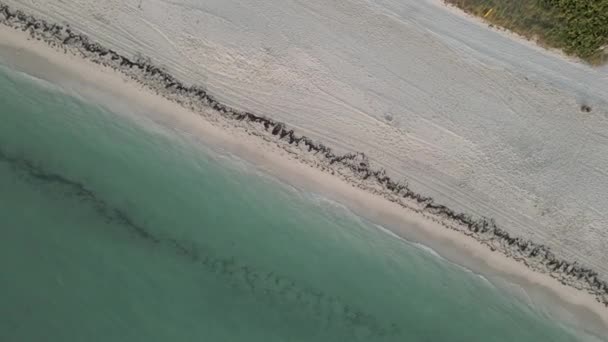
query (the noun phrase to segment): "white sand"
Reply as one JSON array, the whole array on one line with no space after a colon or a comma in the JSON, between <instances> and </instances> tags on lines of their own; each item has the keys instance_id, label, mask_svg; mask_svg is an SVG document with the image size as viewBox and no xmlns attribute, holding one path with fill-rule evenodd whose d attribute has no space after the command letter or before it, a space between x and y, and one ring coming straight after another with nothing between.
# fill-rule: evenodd
<instances>
[{"instance_id":1,"label":"white sand","mask_svg":"<svg viewBox=\"0 0 608 342\"><path fill-rule=\"evenodd\" d=\"M281 0L256 1L236 0L142 0L116 0L5 0L8 4L57 22L65 21L105 45L128 55L141 52L182 80L204 85L225 103L286 122L300 132L338 149L364 152L394 178L406 177L416 192L431 196L454 210L494 217L502 228L513 234L548 245L559 257L576 260L608 276L608 132L608 68L592 69L491 29L432 0L377 0L373 1ZM593 106L593 113L582 113L578 110L583 100Z\"/></svg>"},{"instance_id":2,"label":"white sand","mask_svg":"<svg viewBox=\"0 0 608 342\"><path fill-rule=\"evenodd\" d=\"M253 162L272 174L289 182L318 192L346 203L357 212L375 220L387 224L396 234L420 241L434 248L445 257L485 274L501 276L528 287L532 285L540 287L558 297L586 323L593 325L593 330L608 328L608 310L588 294L563 285L549 276L534 272L515 261L500 254L492 252L474 239L444 227L381 197L359 189L338 178L302 163L273 143L248 134L242 129L220 119L213 123L203 119L199 116L142 88L115 71L103 68L80 58L58 52L43 43L27 39L27 34L0 26L0 40L3 45L11 47L12 51L5 50L0 55L3 60L40 78L47 79L64 87L68 91L74 91L106 100L111 96L111 100L105 102L111 107L116 105L116 101L133 103L142 108L147 108L151 119L204 139L205 143L213 144Z\"/></svg>"}]
</instances>

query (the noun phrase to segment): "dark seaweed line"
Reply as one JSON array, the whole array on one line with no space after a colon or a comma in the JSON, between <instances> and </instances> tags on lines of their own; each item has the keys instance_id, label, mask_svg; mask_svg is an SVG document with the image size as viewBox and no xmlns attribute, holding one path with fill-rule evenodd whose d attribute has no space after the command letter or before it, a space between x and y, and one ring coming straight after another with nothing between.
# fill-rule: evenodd
<instances>
[{"instance_id":1,"label":"dark seaweed line","mask_svg":"<svg viewBox=\"0 0 608 342\"><path fill-rule=\"evenodd\" d=\"M608 308L608 283L600 278L597 272L587 267L556 257L549 247L526 239L512 236L504 230L496 226L494 220L485 217L475 218L467 214L457 212L443 205L437 203L430 197L413 192L406 183L392 180L383 169L373 169L364 153L335 154L330 148L303 135L298 135L281 122L245 111L240 111L220 103L202 87L194 85L187 86L163 69L153 64L149 59L141 58L130 59L89 39L86 35L73 32L70 27L47 22L18 10L12 10L0 1L0 22L10 27L27 32L35 39L42 40L53 47L77 54L95 63L115 69L162 96L196 112L199 105L209 106L226 118L260 125L279 141L300 147L321 157L331 166L344 167L364 181L374 181L395 196L414 201L423 207L422 212L447 219L466 228L467 234L474 237L494 250L496 246L490 242L498 242L500 252L521 262L533 269L547 272L564 284L576 287L582 287ZM538 260L537 264L531 266L532 260ZM455 228L445 224L449 229Z\"/></svg>"},{"instance_id":2,"label":"dark seaweed line","mask_svg":"<svg viewBox=\"0 0 608 342\"><path fill-rule=\"evenodd\" d=\"M96 213L107 222L126 227L136 238L154 246L163 246L170 249L177 256L186 258L190 261L201 265L211 273L226 278L231 286L262 296L267 301L296 302L299 311L303 308L314 314L316 319L323 319L328 326L337 319L344 324L366 328L369 333L379 337L396 334L400 331L396 324L388 324L384 327L380 320L373 316L343 302L337 298L301 284L289 278L270 271L261 270L240 262L234 257L227 258L212 256L203 246L181 242L173 238L156 234L146 227L135 222L126 211L113 206L83 184L69 179L61 175L45 170L42 166L23 157L9 154L0 147L0 163L4 163L23 178L29 181L48 186L56 185L65 191L62 194L75 199L81 203L90 205Z\"/></svg>"},{"instance_id":3,"label":"dark seaweed line","mask_svg":"<svg viewBox=\"0 0 608 342\"><path fill-rule=\"evenodd\" d=\"M83 184L69 179L54 173L45 171L41 166L25 158L11 155L6 152L0 147L0 162L4 162L20 175L25 175L27 179L47 184L55 184L67 190L73 196L83 203L89 203L98 215L104 218L107 223L114 223L128 227L130 231L140 238L158 245L161 241L146 229L133 221L125 211L113 207L99 197L96 193L89 189Z\"/></svg>"}]
</instances>

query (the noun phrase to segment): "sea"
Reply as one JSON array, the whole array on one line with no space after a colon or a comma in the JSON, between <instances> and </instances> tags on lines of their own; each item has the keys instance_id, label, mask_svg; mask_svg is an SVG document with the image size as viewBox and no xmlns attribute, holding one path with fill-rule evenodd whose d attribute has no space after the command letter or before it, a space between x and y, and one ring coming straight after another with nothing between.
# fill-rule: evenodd
<instances>
[{"instance_id":1,"label":"sea","mask_svg":"<svg viewBox=\"0 0 608 342\"><path fill-rule=\"evenodd\" d=\"M143 123L127 113L4 65L0 70L0 342L189 341L232 342L341 341L509 341L606 341L554 316L549 310L513 293L415 243L389 235L373 223L318 194L291 186L261 172L255 165L221 151L203 146L196 140L160 124Z\"/></svg>"}]
</instances>

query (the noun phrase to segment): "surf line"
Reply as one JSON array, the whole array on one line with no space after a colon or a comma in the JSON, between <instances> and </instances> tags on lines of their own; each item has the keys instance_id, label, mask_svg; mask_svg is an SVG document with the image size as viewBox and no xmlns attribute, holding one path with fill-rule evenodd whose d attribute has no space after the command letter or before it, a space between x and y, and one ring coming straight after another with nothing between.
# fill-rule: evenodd
<instances>
[{"instance_id":1,"label":"surf line","mask_svg":"<svg viewBox=\"0 0 608 342\"><path fill-rule=\"evenodd\" d=\"M108 223L125 227L140 240L152 245L167 248L175 254L203 267L209 273L221 277L233 288L250 293L269 305L276 303L291 303L296 310L312 316L313 319L322 320L325 326L332 324L345 325L350 332L355 327L363 328L369 337L380 337L399 334L400 329L396 323L385 323L373 315L351 305L336 297L296 281L286 276L241 262L236 257L220 257L212 255L209 249L199 243L179 241L172 237L153 232L149 228L139 224L124 210L114 206L106 201L98 194L83 184L47 170L39 163L34 162L23 156L11 155L0 147L0 163L5 163L23 179L38 185L59 187L62 195L72 197L81 203L87 203Z\"/></svg>"},{"instance_id":2,"label":"surf line","mask_svg":"<svg viewBox=\"0 0 608 342\"><path fill-rule=\"evenodd\" d=\"M406 181L395 181L388 176L384 169L372 167L367 156L361 152L341 154L334 153L332 149L303 135L299 135L282 122L246 111L241 111L221 103L201 86L187 85L171 75L168 71L153 64L150 59L142 56L131 59L101 45L83 34L73 31L71 27L48 22L19 10L14 10L0 0L0 23L17 30L27 32L33 38L42 41L58 50L78 56L97 64L114 69L159 95L209 119L215 120L204 113L203 108L211 108L222 117L251 133L277 142L279 147L292 152L296 148L300 154L315 157L317 165L310 164L327 172L344 176L355 186L380 195L388 200L438 221L448 229L456 230L474 238L492 250L496 250L535 271L548 274L564 284L589 293L608 308L608 283L596 271L577 262L572 262L556 256L549 247L531 240L513 236L502 228L498 227L493 219L485 217L477 217L453 210L436 202L433 198L412 191Z\"/></svg>"}]
</instances>

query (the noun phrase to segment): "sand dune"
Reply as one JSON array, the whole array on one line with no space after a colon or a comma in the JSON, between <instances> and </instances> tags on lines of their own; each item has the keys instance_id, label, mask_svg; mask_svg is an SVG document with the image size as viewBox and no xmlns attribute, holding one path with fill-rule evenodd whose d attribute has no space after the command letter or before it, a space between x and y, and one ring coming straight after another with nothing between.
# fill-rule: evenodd
<instances>
[{"instance_id":1,"label":"sand dune","mask_svg":"<svg viewBox=\"0 0 608 342\"><path fill-rule=\"evenodd\" d=\"M342 151L363 151L396 178L406 177L415 191L429 195L453 209L492 217L508 232L546 244L562 257L577 260L608 275L608 194L608 69L593 69L488 28L433 1L391 0L334 2L318 0L307 1L169 0L81 0L73 1L29 0L4 2L53 21L65 21L96 40L125 54L143 53L181 79L204 85L224 103L286 122L300 132ZM581 113L580 104L590 104L593 112Z\"/></svg>"}]
</instances>

